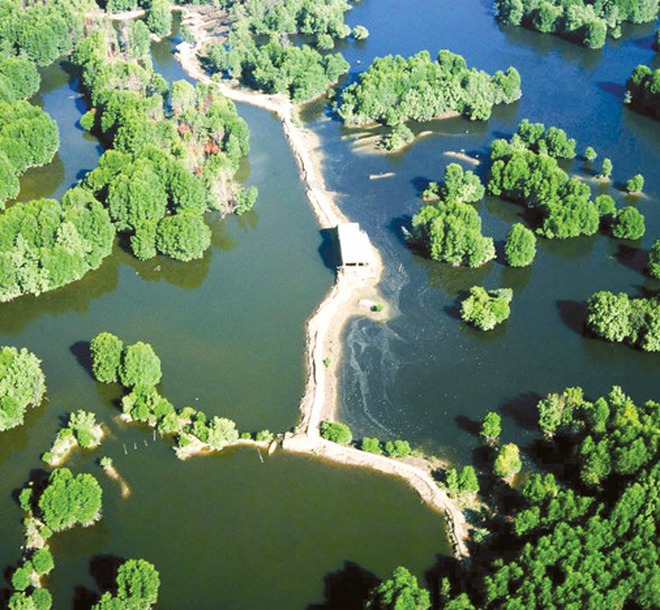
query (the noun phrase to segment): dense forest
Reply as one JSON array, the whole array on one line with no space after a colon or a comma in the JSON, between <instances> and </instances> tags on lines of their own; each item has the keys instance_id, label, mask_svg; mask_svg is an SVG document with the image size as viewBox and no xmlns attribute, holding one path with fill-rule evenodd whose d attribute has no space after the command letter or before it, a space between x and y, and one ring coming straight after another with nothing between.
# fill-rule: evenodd
<instances>
[{"instance_id":1,"label":"dense forest","mask_svg":"<svg viewBox=\"0 0 660 610\"><path fill-rule=\"evenodd\" d=\"M469 68L464 58L447 50L440 50L435 62L427 51L422 51L406 59L400 56L388 56L375 59L367 71L360 74L357 81L344 89L337 104L337 113L344 122L357 125L378 122L393 126L408 121L426 121L443 116L449 112L457 112L472 120L485 120L490 117L493 106L503 103L510 104L521 97L520 76L515 68L510 67L504 72L498 71L492 76L485 72Z\"/></svg>"},{"instance_id":2,"label":"dense forest","mask_svg":"<svg viewBox=\"0 0 660 610\"><path fill-rule=\"evenodd\" d=\"M600 48L604 46L608 35L615 39L621 37L621 23L647 23L655 20L658 15L658 0L572 0L568 1L560 0L495 0L495 9L499 20L504 24L517 26L522 25L539 32L556 34L590 48Z\"/></svg>"},{"instance_id":3,"label":"dense forest","mask_svg":"<svg viewBox=\"0 0 660 610\"><path fill-rule=\"evenodd\" d=\"M226 7L231 29L226 41L220 40L207 45L204 53L206 65L214 72L240 79L248 85L269 93L285 93L297 104L323 93L348 71L349 66L340 53L328 53L337 41L352 36L360 40L367 35L366 29L358 26L353 30L344 23L344 16L351 6L347 0L328 0L321 2L310 0L279 1L259 0L244 2L224 0L220 3ZM292 44L297 37L310 43L300 45Z\"/></svg>"},{"instance_id":4,"label":"dense forest","mask_svg":"<svg viewBox=\"0 0 660 610\"><path fill-rule=\"evenodd\" d=\"M660 560L657 542L658 517L660 510L658 455L659 448L660 404L652 401L638 406L617 386L607 395L590 402L579 388L570 388L539 401L536 409L542 437L533 442L529 451L536 467L518 489L510 489L506 483L490 480L490 500L499 504L499 512L488 518L485 540L476 545L472 565L442 579L436 592L437 606L448 610L535 608L613 608L634 607L648 609L660 606ZM397 570L392 577L373 590L366 607L388 610L399 608L430 609L431 598L406 571ZM511 444L488 449L496 476L507 447L512 447L511 456L516 462L517 447Z\"/></svg>"}]
</instances>

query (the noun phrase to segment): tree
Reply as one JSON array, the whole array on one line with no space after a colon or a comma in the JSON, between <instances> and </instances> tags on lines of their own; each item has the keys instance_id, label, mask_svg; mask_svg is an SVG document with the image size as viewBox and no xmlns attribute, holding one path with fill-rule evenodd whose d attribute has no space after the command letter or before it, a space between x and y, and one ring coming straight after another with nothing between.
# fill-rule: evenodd
<instances>
[{"instance_id":1,"label":"tree","mask_svg":"<svg viewBox=\"0 0 660 610\"><path fill-rule=\"evenodd\" d=\"M226 418L214 417L208 427L208 432L207 443L213 448L217 450L222 449L227 444L235 442L239 437L235 422Z\"/></svg>"},{"instance_id":2,"label":"tree","mask_svg":"<svg viewBox=\"0 0 660 610\"><path fill-rule=\"evenodd\" d=\"M644 178L642 174L637 174L628 180L626 186L626 190L630 193L637 193L642 192L644 185Z\"/></svg>"},{"instance_id":3,"label":"tree","mask_svg":"<svg viewBox=\"0 0 660 610\"><path fill-rule=\"evenodd\" d=\"M427 610L431 607L429 591L418 586L417 578L404 567L397 567L390 578L384 581L370 592L365 608L369 610Z\"/></svg>"},{"instance_id":4,"label":"tree","mask_svg":"<svg viewBox=\"0 0 660 610\"><path fill-rule=\"evenodd\" d=\"M117 595L113 596L109 593L105 593L98 604L93 606L93 610L121 610L125 609L136 610L149 610L157 602L160 584L160 576L154 565L144 559L130 559L119 566L117 576Z\"/></svg>"},{"instance_id":5,"label":"tree","mask_svg":"<svg viewBox=\"0 0 660 610\"><path fill-rule=\"evenodd\" d=\"M630 301L626 293L615 294L605 291L600 291L591 296L587 302L587 317L586 324L589 329L597 335L609 341L620 342L626 339L632 332Z\"/></svg>"},{"instance_id":6,"label":"tree","mask_svg":"<svg viewBox=\"0 0 660 610\"><path fill-rule=\"evenodd\" d=\"M36 407L40 405L46 392L45 378L40 365L40 361L35 355L24 348L20 350L13 347L3 346L0 350L0 431L4 431L23 424L25 412L29 407Z\"/></svg>"},{"instance_id":7,"label":"tree","mask_svg":"<svg viewBox=\"0 0 660 610\"><path fill-rule=\"evenodd\" d=\"M584 158L590 163L594 161L595 161L598 156L598 155L594 148L590 146L587 146L584 152Z\"/></svg>"},{"instance_id":8,"label":"tree","mask_svg":"<svg viewBox=\"0 0 660 610\"><path fill-rule=\"evenodd\" d=\"M111 333L103 332L92 339L91 344L92 369L95 379L103 383L113 383L118 381L118 375L123 349L123 341Z\"/></svg>"},{"instance_id":9,"label":"tree","mask_svg":"<svg viewBox=\"0 0 660 610\"><path fill-rule=\"evenodd\" d=\"M660 278L660 238L653 243L649 252L649 266L648 264L649 274L653 277Z\"/></svg>"},{"instance_id":10,"label":"tree","mask_svg":"<svg viewBox=\"0 0 660 610\"><path fill-rule=\"evenodd\" d=\"M393 441L387 441L384 448L387 456L394 457L407 457L411 452L411 448L408 441L400 440Z\"/></svg>"},{"instance_id":11,"label":"tree","mask_svg":"<svg viewBox=\"0 0 660 610\"><path fill-rule=\"evenodd\" d=\"M150 31L160 37L170 36L172 28L172 5L170 0L151 0L147 13L146 23Z\"/></svg>"},{"instance_id":12,"label":"tree","mask_svg":"<svg viewBox=\"0 0 660 610\"><path fill-rule=\"evenodd\" d=\"M644 216L635 208L631 206L624 206L617 214L612 225L612 233L616 238L634 240L640 239L645 234L645 223Z\"/></svg>"},{"instance_id":13,"label":"tree","mask_svg":"<svg viewBox=\"0 0 660 610\"><path fill-rule=\"evenodd\" d=\"M508 264L512 267L524 267L532 264L536 255L536 238L533 232L519 223L517 223L512 226L507 235L505 245L505 256Z\"/></svg>"},{"instance_id":14,"label":"tree","mask_svg":"<svg viewBox=\"0 0 660 610\"><path fill-rule=\"evenodd\" d=\"M474 467L468 465L463 468L458 478L458 489L461 494L476 494L479 490L479 485L476 473Z\"/></svg>"},{"instance_id":15,"label":"tree","mask_svg":"<svg viewBox=\"0 0 660 610\"><path fill-rule=\"evenodd\" d=\"M495 445L498 441L501 431L501 418L499 414L489 410L484 417L481 424L480 435L488 445Z\"/></svg>"},{"instance_id":16,"label":"tree","mask_svg":"<svg viewBox=\"0 0 660 610\"><path fill-rule=\"evenodd\" d=\"M494 473L498 476L508 480L520 471L522 467L522 462L520 458L520 452L518 447L512 443L501 446L493 466Z\"/></svg>"},{"instance_id":17,"label":"tree","mask_svg":"<svg viewBox=\"0 0 660 610\"><path fill-rule=\"evenodd\" d=\"M68 468L61 468L53 471L49 477L48 484L39 498L38 506L45 524L55 532L70 528L78 524L88 525L99 519L101 509L102 491L96 479L91 474L79 474L74 476Z\"/></svg>"},{"instance_id":18,"label":"tree","mask_svg":"<svg viewBox=\"0 0 660 610\"><path fill-rule=\"evenodd\" d=\"M461 304L461 318L465 321L470 323L481 330L492 330L495 326L508 319L510 312L510 303L512 299L513 293L511 289L501 289L492 291L488 291L484 288L479 286L475 286L470 289L470 294Z\"/></svg>"},{"instance_id":19,"label":"tree","mask_svg":"<svg viewBox=\"0 0 660 610\"><path fill-rule=\"evenodd\" d=\"M601 170L598 177L605 179L609 179L613 170L613 165L612 161L608 158L604 158L602 163Z\"/></svg>"},{"instance_id":20,"label":"tree","mask_svg":"<svg viewBox=\"0 0 660 610\"><path fill-rule=\"evenodd\" d=\"M352 440L352 435L349 427L345 424L338 422L334 422L327 420L321 421L320 432L322 438L341 445L349 445Z\"/></svg>"},{"instance_id":21,"label":"tree","mask_svg":"<svg viewBox=\"0 0 660 610\"><path fill-rule=\"evenodd\" d=\"M367 28L361 25L356 25L352 30L352 34L355 40L365 40L369 36L369 32Z\"/></svg>"},{"instance_id":22,"label":"tree","mask_svg":"<svg viewBox=\"0 0 660 610\"><path fill-rule=\"evenodd\" d=\"M201 258L206 250L211 246L211 231L200 215L185 210L177 214L163 218L158 224L156 236L156 247L160 253L180 261L188 261Z\"/></svg>"},{"instance_id":23,"label":"tree","mask_svg":"<svg viewBox=\"0 0 660 610\"><path fill-rule=\"evenodd\" d=\"M127 347L124 352L123 356L123 360L119 369L119 376L122 384L126 387L134 387L138 385L142 385L152 387L158 384L162 376L160 360L150 345L143 342L138 342Z\"/></svg>"},{"instance_id":24,"label":"tree","mask_svg":"<svg viewBox=\"0 0 660 610\"><path fill-rule=\"evenodd\" d=\"M371 438L365 437L361 440L360 449L363 451L374 454L382 454L381 444L377 438Z\"/></svg>"},{"instance_id":25,"label":"tree","mask_svg":"<svg viewBox=\"0 0 660 610\"><path fill-rule=\"evenodd\" d=\"M51 552L46 548L42 548L35 551L31 558L31 562L36 573L40 576L50 573L54 568L54 561Z\"/></svg>"}]
</instances>

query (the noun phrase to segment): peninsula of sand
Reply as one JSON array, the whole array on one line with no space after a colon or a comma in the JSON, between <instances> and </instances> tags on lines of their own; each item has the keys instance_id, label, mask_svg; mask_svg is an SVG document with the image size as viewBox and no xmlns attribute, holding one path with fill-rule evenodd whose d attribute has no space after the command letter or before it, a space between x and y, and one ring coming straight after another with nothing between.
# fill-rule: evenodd
<instances>
[{"instance_id":1,"label":"peninsula of sand","mask_svg":"<svg viewBox=\"0 0 660 610\"><path fill-rule=\"evenodd\" d=\"M313 455L346 465L365 467L402 478L410 484L427 504L445 516L455 556L465 559L469 554L466 542L468 531L467 523L458 503L436 484L429 462L418 459L402 460L364 452L356 448L343 446L327 441L320 436L320 421L333 418L337 411L338 364L341 352L341 333L347 321L354 316L367 315L382 319L388 315L388 308L374 307L384 301L377 290L383 271L383 264L378 250L369 243L369 265L365 267L338 269L334 286L309 320L306 327L306 355L307 373L305 389L301 402L301 420L294 433L285 435L281 447L286 451ZM336 205L334 194L327 190L321 169L320 144L316 135L300 126L297 117L298 107L282 94L268 95L243 89L218 81L222 94L233 101L247 103L270 111L279 118L298 167L311 206L322 229L332 229L348 220ZM182 42L177 47L176 57L186 73L196 80L208 82L212 79L201 67L197 53L209 39L209 16L200 12L194 7L180 7L183 23L192 35L194 43Z\"/></svg>"}]
</instances>

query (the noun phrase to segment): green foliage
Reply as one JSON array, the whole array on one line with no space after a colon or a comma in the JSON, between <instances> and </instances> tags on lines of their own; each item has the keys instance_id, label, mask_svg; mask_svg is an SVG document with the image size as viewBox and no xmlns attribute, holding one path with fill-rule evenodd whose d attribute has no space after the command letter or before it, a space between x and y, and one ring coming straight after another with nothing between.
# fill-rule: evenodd
<instances>
[{"instance_id":1,"label":"green foliage","mask_svg":"<svg viewBox=\"0 0 660 610\"><path fill-rule=\"evenodd\" d=\"M41 77L34 63L24 56L17 56L0 59L0 102L12 103L21 100L28 99L38 91Z\"/></svg>"},{"instance_id":2,"label":"green foliage","mask_svg":"<svg viewBox=\"0 0 660 610\"><path fill-rule=\"evenodd\" d=\"M401 148L414 140L414 133L404 124L399 124L394 126L391 130L382 136L379 142L379 146L384 150L391 151Z\"/></svg>"},{"instance_id":3,"label":"green foliage","mask_svg":"<svg viewBox=\"0 0 660 610\"><path fill-rule=\"evenodd\" d=\"M172 4L170 0L149 0L147 12L146 23L150 31L160 37L169 36L172 30Z\"/></svg>"},{"instance_id":4,"label":"green foliage","mask_svg":"<svg viewBox=\"0 0 660 610\"><path fill-rule=\"evenodd\" d=\"M575 425L574 415L583 406L585 402L581 388L567 388L562 394L550 394L538 403L537 408L539 416L539 426L546 437L553 437L556 433L561 432L571 431Z\"/></svg>"},{"instance_id":5,"label":"green foliage","mask_svg":"<svg viewBox=\"0 0 660 610\"><path fill-rule=\"evenodd\" d=\"M94 127L96 114L95 109L91 109L81 116L80 120L80 124L82 128L86 131L91 131Z\"/></svg>"},{"instance_id":6,"label":"green foliage","mask_svg":"<svg viewBox=\"0 0 660 610\"><path fill-rule=\"evenodd\" d=\"M111 333L106 332L102 332L91 341L90 348L92 360L92 369L95 379L103 383L113 383L118 381L118 374L123 348L123 341Z\"/></svg>"},{"instance_id":7,"label":"green foliage","mask_svg":"<svg viewBox=\"0 0 660 610\"><path fill-rule=\"evenodd\" d=\"M644 185L644 178L642 174L637 174L628 180L626 186L626 190L630 193L638 193L642 192Z\"/></svg>"},{"instance_id":8,"label":"green foliage","mask_svg":"<svg viewBox=\"0 0 660 610\"><path fill-rule=\"evenodd\" d=\"M389 579L384 581L370 592L365 608L369 610L429 610L431 606L429 592L418 585L417 579L405 567L397 567Z\"/></svg>"},{"instance_id":9,"label":"green foliage","mask_svg":"<svg viewBox=\"0 0 660 610\"><path fill-rule=\"evenodd\" d=\"M364 40L369 37L369 32L367 28L361 25L356 25L352 30L352 35L355 40Z\"/></svg>"},{"instance_id":10,"label":"green foliage","mask_svg":"<svg viewBox=\"0 0 660 610\"><path fill-rule=\"evenodd\" d=\"M36 573L40 576L50 573L54 568L54 560L50 551L46 548L42 548L35 551L31 558L31 562Z\"/></svg>"},{"instance_id":11,"label":"green foliage","mask_svg":"<svg viewBox=\"0 0 660 610\"><path fill-rule=\"evenodd\" d=\"M363 451L374 454L381 454L382 452L381 444L378 438L374 438L364 437L361 441L360 445L360 449Z\"/></svg>"},{"instance_id":12,"label":"green foliage","mask_svg":"<svg viewBox=\"0 0 660 610\"><path fill-rule=\"evenodd\" d=\"M524 225L516 222L511 228L507 234L504 250L507 264L512 267L524 267L532 264L536 255L536 238L531 230L527 229Z\"/></svg>"},{"instance_id":13,"label":"green foliage","mask_svg":"<svg viewBox=\"0 0 660 610\"><path fill-rule=\"evenodd\" d=\"M58 288L81 278L90 270L98 268L105 257L110 254L115 234L107 213L91 195L82 189L74 188L66 193L61 204L53 200L38 200L15 206L0 216L0 301L8 301L24 294L37 294Z\"/></svg>"},{"instance_id":14,"label":"green foliage","mask_svg":"<svg viewBox=\"0 0 660 610\"><path fill-rule=\"evenodd\" d=\"M649 258L648 271L651 276L656 278L660 278L660 239L657 239L652 245L649 252Z\"/></svg>"},{"instance_id":15,"label":"green foliage","mask_svg":"<svg viewBox=\"0 0 660 610\"><path fill-rule=\"evenodd\" d=\"M108 469L112 467L113 467L113 461L111 457L107 456L103 456L99 461L99 465L104 469Z\"/></svg>"},{"instance_id":16,"label":"green foliage","mask_svg":"<svg viewBox=\"0 0 660 610\"><path fill-rule=\"evenodd\" d=\"M147 260L157 256L156 240L158 224L154 221L142 221L136 226L134 234L130 238L130 243L133 254L140 260Z\"/></svg>"},{"instance_id":17,"label":"green foliage","mask_svg":"<svg viewBox=\"0 0 660 610\"><path fill-rule=\"evenodd\" d=\"M332 442L342 445L349 445L352 440L352 435L350 429L347 425L340 422L335 422L327 420L321 421L320 430L321 437Z\"/></svg>"},{"instance_id":18,"label":"green foliage","mask_svg":"<svg viewBox=\"0 0 660 610\"><path fill-rule=\"evenodd\" d=\"M384 450L386 455L390 457L406 457L410 455L411 451L410 445L408 441L400 440L393 441L387 441L384 446Z\"/></svg>"},{"instance_id":19,"label":"green foliage","mask_svg":"<svg viewBox=\"0 0 660 610\"><path fill-rule=\"evenodd\" d=\"M494 104L511 103L521 97L520 76L512 66L505 72L498 72L492 76L468 67L463 58L443 49L434 62L428 52L423 51L406 59L400 56L388 56L375 59L369 69L361 74L356 82L344 89L337 107L338 114L345 123L360 124L379 122L392 126L411 120L420 122L439 117L448 112L459 112L472 120L484 120L489 118Z\"/></svg>"},{"instance_id":20,"label":"green foliage","mask_svg":"<svg viewBox=\"0 0 660 610\"><path fill-rule=\"evenodd\" d=\"M59 132L57 123L41 109L20 99L11 103L0 101L0 178L7 182L0 187L0 209L4 209L5 200L15 197L19 193L16 177L26 172L29 168L44 165L51 162L59 147ZM29 91L32 84L23 82L23 91ZM11 90L21 92L19 85ZM12 95L8 93L4 97L11 99ZM0 71L0 85L2 85L2 75Z\"/></svg>"},{"instance_id":21,"label":"green foliage","mask_svg":"<svg viewBox=\"0 0 660 610\"><path fill-rule=\"evenodd\" d=\"M315 97L324 92L344 74L348 71L349 65L340 54L323 55L309 46L285 46L275 38L271 38L268 43L259 46L251 35L245 32L241 35L234 33L229 35L230 47L228 52L221 43L207 47L207 63L212 71L243 77L248 85L268 93L285 93L297 104ZM320 36L320 42L329 42L325 36Z\"/></svg>"},{"instance_id":22,"label":"green foliage","mask_svg":"<svg viewBox=\"0 0 660 610\"><path fill-rule=\"evenodd\" d=\"M598 212L601 217L605 217L614 218L616 215L616 203L614 199L609 195L605 194L601 194L595 198L594 203L598 210Z\"/></svg>"},{"instance_id":23,"label":"green foliage","mask_svg":"<svg viewBox=\"0 0 660 610\"><path fill-rule=\"evenodd\" d=\"M53 471L49 477L48 484L39 498L38 504L41 515L45 524L55 532L70 528L78 524L89 525L99 518L101 509L102 491L96 479L91 474L79 474L74 476L68 468L61 468Z\"/></svg>"},{"instance_id":24,"label":"green foliage","mask_svg":"<svg viewBox=\"0 0 660 610\"><path fill-rule=\"evenodd\" d=\"M30 571L24 567L19 567L13 572L11 580L13 588L18 591L25 591L29 587L31 583L30 578Z\"/></svg>"},{"instance_id":25,"label":"green foliage","mask_svg":"<svg viewBox=\"0 0 660 610\"><path fill-rule=\"evenodd\" d=\"M271 443L275 438L274 434L268 430L260 430L255 435L255 440L259 442L264 442Z\"/></svg>"},{"instance_id":26,"label":"green foliage","mask_svg":"<svg viewBox=\"0 0 660 610\"><path fill-rule=\"evenodd\" d=\"M53 604L52 596L48 590L43 588L38 588L33 591L32 596L32 600L37 610L50 610Z\"/></svg>"},{"instance_id":27,"label":"green foliage","mask_svg":"<svg viewBox=\"0 0 660 610\"><path fill-rule=\"evenodd\" d=\"M494 473L498 476L507 479L520 472L522 465L519 448L514 443L510 443L502 446L499 451L493 465Z\"/></svg>"},{"instance_id":28,"label":"green foliage","mask_svg":"<svg viewBox=\"0 0 660 610\"><path fill-rule=\"evenodd\" d=\"M600 224L599 210L590 199L592 191L587 184L569 176L558 164L557 158L573 158L575 154L575 140L567 138L564 131L553 127L546 129L544 125L523 120L516 134L508 141L495 139L491 148L492 164L488 189L491 194L520 203L529 208L538 209L542 223L537 232L548 238L565 238L596 234Z\"/></svg>"},{"instance_id":29,"label":"green foliage","mask_svg":"<svg viewBox=\"0 0 660 610\"><path fill-rule=\"evenodd\" d=\"M26 487L21 490L18 497L20 507L25 513L31 510L33 494L33 487Z\"/></svg>"},{"instance_id":30,"label":"green foliage","mask_svg":"<svg viewBox=\"0 0 660 610\"><path fill-rule=\"evenodd\" d=\"M97 441L97 435L95 429L97 425L95 414L92 412L82 410L78 410L69 416L68 428L72 431L81 447L88 448Z\"/></svg>"},{"instance_id":31,"label":"green foliage","mask_svg":"<svg viewBox=\"0 0 660 610\"><path fill-rule=\"evenodd\" d=\"M206 442L214 449L221 450L226 444L234 442L239 439L239 434L236 428L235 422L229 419L225 418L214 417L208 427L208 438Z\"/></svg>"},{"instance_id":32,"label":"green foliage","mask_svg":"<svg viewBox=\"0 0 660 610\"><path fill-rule=\"evenodd\" d=\"M615 294L605 291L600 291L591 296L587 302L587 328L597 336L607 341L614 342L626 342L645 351L660 351L660 301L659 297L641 298L630 298L625 293Z\"/></svg>"},{"instance_id":33,"label":"green foliage","mask_svg":"<svg viewBox=\"0 0 660 610\"><path fill-rule=\"evenodd\" d=\"M591 162L595 161L598 156L598 155L594 148L590 146L587 146L584 152L584 156L585 160L586 160L591 163Z\"/></svg>"},{"instance_id":34,"label":"green foliage","mask_svg":"<svg viewBox=\"0 0 660 610\"><path fill-rule=\"evenodd\" d=\"M465 466L459 473L455 468L451 468L446 471L446 475L445 486L450 496L453 497L475 495L479 490L479 485L476 473L474 467L470 466Z\"/></svg>"},{"instance_id":35,"label":"green foliage","mask_svg":"<svg viewBox=\"0 0 660 610\"><path fill-rule=\"evenodd\" d=\"M656 20L658 8L657 1L614 0L607 3L594 2L590 0L575 0L571 2L563 2L559 0L494 0L495 10L499 20L503 23L516 26L521 25L545 33L554 33L589 48L600 48L604 46L608 32L615 36L623 22L643 23Z\"/></svg>"},{"instance_id":36,"label":"green foliage","mask_svg":"<svg viewBox=\"0 0 660 610\"><path fill-rule=\"evenodd\" d=\"M206 250L211 246L211 231L200 215L185 210L177 214L163 218L158 224L156 236L156 246L159 252L180 261L188 261L201 258Z\"/></svg>"},{"instance_id":37,"label":"green foliage","mask_svg":"<svg viewBox=\"0 0 660 610\"><path fill-rule=\"evenodd\" d=\"M501 433L501 418L499 414L492 411L488 411L481 422L480 435L485 442L490 445L497 443Z\"/></svg>"},{"instance_id":38,"label":"green foliage","mask_svg":"<svg viewBox=\"0 0 660 610\"><path fill-rule=\"evenodd\" d=\"M603 179L609 179L612 173L613 169L613 165L612 161L608 158L604 158L602 163L601 170L598 176Z\"/></svg>"},{"instance_id":39,"label":"green foliage","mask_svg":"<svg viewBox=\"0 0 660 610\"><path fill-rule=\"evenodd\" d=\"M478 267L495 258L495 250L492 238L483 236L481 232L481 219L477 211L467 204L461 202L445 203L440 201L435 204L424 205L413 218L412 223L413 227L412 238L423 247L432 259L449 263L455 266L464 265L471 267Z\"/></svg>"},{"instance_id":40,"label":"green foliage","mask_svg":"<svg viewBox=\"0 0 660 610\"><path fill-rule=\"evenodd\" d=\"M236 211L237 215L241 215L246 212L252 209L258 197L258 188L253 185L246 189L242 189L238 194L237 199L237 206Z\"/></svg>"},{"instance_id":41,"label":"green foliage","mask_svg":"<svg viewBox=\"0 0 660 610\"><path fill-rule=\"evenodd\" d=\"M507 288L489 291L482 287L475 286L470 289L470 294L461 304L461 318L467 322L482 330L491 330L497 325L506 320L510 315L510 305L513 295L513 291Z\"/></svg>"},{"instance_id":42,"label":"green foliage","mask_svg":"<svg viewBox=\"0 0 660 610\"><path fill-rule=\"evenodd\" d=\"M646 114L657 120L660 120L660 69L653 70L647 66L643 65L638 65L633 71L630 78L627 83L627 89L630 108L641 113Z\"/></svg>"},{"instance_id":43,"label":"green foliage","mask_svg":"<svg viewBox=\"0 0 660 610\"><path fill-rule=\"evenodd\" d=\"M131 559L119 566L117 576L117 593L115 597L109 593L105 593L98 604L93 606L93 610L120 610L124 609L137 610L148 610L157 602L160 583L160 576L154 565L147 561L140 559L136 560Z\"/></svg>"},{"instance_id":44,"label":"green foliage","mask_svg":"<svg viewBox=\"0 0 660 610\"><path fill-rule=\"evenodd\" d=\"M422 198L426 201L437 201L438 199L448 202L453 202L472 203L480 201L485 194L485 190L478 176L471 171L465 171L459 164L453 163L446 167L443 180L440 184L432 181L422 194Z\"/></svg>"},{"instance_id":45,"label":"green foliage","mask_svg":"<svg viewBox=\"0 0 660 610\"><path fill-rule=\"evenodd\" d=\"M148 386L152 387L159 383L162 376L160 359L155 353L151 345L143 342L138 342L125 348L122 361L119 370L119 375L122 385L126 387L132 388L138 385Z\"/></svg>"},{"instance_id":46,"label":"green foliage","mask_svg":"<svg viewBox=\"0 0 660 610\"><path fill-rule=\"evenodd\" d=\"M4 431L23 424L25 412L30 407L36 407L40 405L46 392L45 378L40 365L40 361L35 355L24 348L20 350L13 347L3 346L0 350L0 431Z\"/></svg>"},{"instance_id":47,"label":"green foliage","mask_svg":"<svg viewBox=\"0 0 660 610\"><path fill-rule=\"evenodd\" d=\"M643 215L635 208L631 206L624 206L616 215L612 227L612 233L616 238L621 239L637 240L643 237L645 232L645 220Z\"/></svg>"}]
</instances>

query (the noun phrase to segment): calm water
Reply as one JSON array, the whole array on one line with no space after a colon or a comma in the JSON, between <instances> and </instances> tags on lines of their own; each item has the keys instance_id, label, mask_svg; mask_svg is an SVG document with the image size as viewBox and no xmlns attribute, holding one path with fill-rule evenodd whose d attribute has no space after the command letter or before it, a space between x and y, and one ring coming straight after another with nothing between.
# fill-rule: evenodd
<instances>
[{"instance_id":1,"label":"calm water","mask_svg":"<svg viewBox=\"0 0 660 610\"><path fill-rule=\"evenodd\" d=\"M210 414L232 416L243 430L285 430L296 424L303 385L304 323L334 281L319 252L323 242L278 122L264 111L242 106L239 110L250 126L252 150L240 173L245 182L259 186L260 197L254 211L240 218L210 219L214 245L201 261L185 264L159 259L141 264L119 247L100 269L72 286L37 298L26 298L0 306L0 343L27 347L41 356L48 383L48 405L30 413L25 426L1 435L0 566L17 562L21 540L21 514L11 495L42 468L39 457L50 445L66 413L79 408L92 409L112 430L101 451L73 457L71 467L96 473L105 489L103 521L93 528L61 534L52 542L58 568L49 582L58 608L89 607L89 596L103 580L113 557L144 557L153 561L161 572L163 583L160 608L183 608L193 599L197 608L303 608L323 601L329 583L332 596L356 589L404 562L422 577L448 549L442 521L398 480L288 456L261 459L253 450L178 463L168 443L154 440L149 431L116 423L117 388L96 385L82 365L87 342L101 330L111 330L129 342L141 339L151 342L163 360L163 392L179 407L190 403ZM21 198L61 195L82 173L95 165L102 150L76 126L83 109L70 76L62 66L46 70L40 100L61 126L62 147L53 164L23 178ZM120 500L116 483L106 479L94 460L110 454L134 492L128 500ZM166 46L156 48L157 68L170 79L181 76Z\"/></svg>"},{"instance_id":2,"label":"calm water","mask_svg":"<svg viewBox=\"0 0 660 610\"><path fill-rule=\"evenodd\" d=\"M323 138L329 187L343 194L342 208L363 224L384 254L388 270L384 290L400 309L398 317L386 324L355 320L345 332L348 347L343 366L342 416L359 433L406 437L457 460L468 461L477 442L473 429L488 408L503 414L506 438L525 444L534 421L534 406L538 397L570 385L582 385L592 396L618 383L637 399L659 398L660 356L637 352L626 346L607 344L582 335L584 299L596 290L605 289L635 294L660 288L660 283L644 277L645 251L660 234L660 124L627 110L622 104L625 81L635 65L653 63L652 39L655 25L624 28L624 37L598 52L589 51L556 38L513 28L502 30L494 20L489 2L421 0L410 3L364 0L349 15L351 25L363 23L372 33L366 42L342 49L356 71L365 70L374 56L392 53L408 55L426 48L433 54L443 47L464 55L469 64L491 71L515 65L522 75L523 97L517 104L497 109L487 124L454 119L419 127L435 132L401 153L386 156L361 153L352 144L356 134L323 116L313 123ZM579 151L591 144L603 156L613 159L615 180L623 182L639 171L646 176L645 198L628 200L614 188L607 190L620 200L634 203L646 215L647 235L643 240L630 244L603 236L562 242L541 241L533 269L511 270L496 261L479 270L456 269L415 256L402 244L400 228L419 207L418 195L427 180L441 178L445 166L454 160L443 153L462 149L485 156L491 139L511 134L524 117L562 127L578 140ZM514 287L511 319L488 335L466 327L457 317L457 298L473 284ZM521 218L521 208L492 199L478 205L486 234L493 235L500 249L510 224ZM371 181L368 175L394 171L395 177ZM581 172L582 162L566 165L570 171Z\"/></svg>"}]
</instances>

